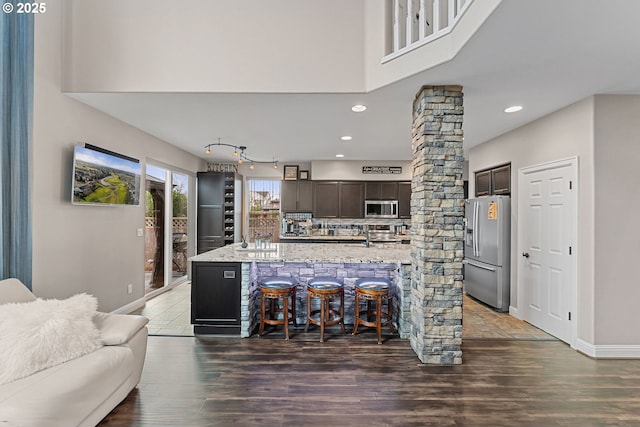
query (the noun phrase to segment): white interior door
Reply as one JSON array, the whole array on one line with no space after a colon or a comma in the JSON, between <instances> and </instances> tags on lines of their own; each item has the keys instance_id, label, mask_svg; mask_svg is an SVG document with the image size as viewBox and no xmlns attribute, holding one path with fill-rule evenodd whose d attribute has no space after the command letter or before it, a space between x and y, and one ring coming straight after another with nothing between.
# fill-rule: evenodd
<instances>
[{"instance_id":1,"label":"white interior door","mask_svg":"<svg viewBox=\"0 0 640 427\"><path fill-rule=\"evenodd\" d=\"M576 250L575 245L577 229L576 191L577 183L577 158L520 169L518 186L519 198L518 246L519 250L518 281L518 292L523 319L566 342L572 343L572 318L575 322L575 304Z\"/></svg>"}]
</instances>

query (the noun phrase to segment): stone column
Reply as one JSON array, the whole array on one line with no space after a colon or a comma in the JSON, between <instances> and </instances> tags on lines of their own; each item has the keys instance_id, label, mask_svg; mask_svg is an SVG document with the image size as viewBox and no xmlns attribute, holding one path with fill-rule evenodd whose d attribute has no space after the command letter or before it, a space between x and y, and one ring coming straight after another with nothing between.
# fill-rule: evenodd
<instances>
[{"instance_id":1,"label":"stone column","mask_svg":"<svg viewBox=\"0 0 640 427\"><path fill-rule=\"evenodd\" d=\"M423 86L417 95L413 107L413 130L412 134L413 166L411 212L412 219L411 228L412 277L411 294L411 346L423 363L445 365L462 363L462 276L464 197L462 176L463 154L463 95L461 86Z\"/></svg>"}]
</instances>

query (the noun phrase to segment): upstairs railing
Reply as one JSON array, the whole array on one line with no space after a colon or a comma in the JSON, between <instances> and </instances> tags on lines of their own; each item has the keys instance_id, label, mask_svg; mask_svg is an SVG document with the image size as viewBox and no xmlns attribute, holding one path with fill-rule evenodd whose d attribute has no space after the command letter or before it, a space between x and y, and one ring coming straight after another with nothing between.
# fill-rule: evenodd
<instances>
[{"instance_id":1,"label":"upstairs railing","mask_svg":"<svg viewBox=\"0 0 640 427\"><path fill-rule=\"evenodd\" d=\"M449 33L453 28L473 0L389 0L391 4L392 34L391 52L382 59L383 63L393 59L428 43Z\"/></svg>"}]
</instances>

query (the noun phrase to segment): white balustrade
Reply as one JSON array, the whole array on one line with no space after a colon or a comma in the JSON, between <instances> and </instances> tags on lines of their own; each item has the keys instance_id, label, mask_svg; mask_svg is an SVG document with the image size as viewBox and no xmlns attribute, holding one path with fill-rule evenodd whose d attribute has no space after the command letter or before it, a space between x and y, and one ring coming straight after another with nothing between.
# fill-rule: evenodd
<instances>
[{"instance_id":1,"label":"white balustrade","mask_svg":"<svg viewBox=\"0 0 640 427\"><path fill-rule=\"evenodd\" d=\"M392 33L393 41L391 45L393 50L382 59L383 64L403 54L415 49L447 34L451 31L473 0L389 0L392 4L390 19L393 19Z\"/></svg>"}]
</instances>

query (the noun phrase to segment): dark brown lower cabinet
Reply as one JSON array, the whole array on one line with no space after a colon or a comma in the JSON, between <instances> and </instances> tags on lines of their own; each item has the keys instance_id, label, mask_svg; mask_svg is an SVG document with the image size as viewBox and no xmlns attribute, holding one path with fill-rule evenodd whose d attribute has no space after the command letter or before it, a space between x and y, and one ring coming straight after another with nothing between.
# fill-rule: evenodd
<instances>
[{"instance_id":1,"label":"dark brown lower cabinet","mask_svg":"<svg viewBox=\"0 0 640 427\"><path fill-rule=\"evenodd\" d=\"M191 314L191 322L194 326L194 334L214 334L239 335L241 326L241 263L192 262Z\"/></svg>"}]
</instances>

